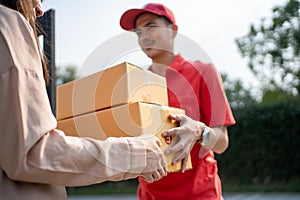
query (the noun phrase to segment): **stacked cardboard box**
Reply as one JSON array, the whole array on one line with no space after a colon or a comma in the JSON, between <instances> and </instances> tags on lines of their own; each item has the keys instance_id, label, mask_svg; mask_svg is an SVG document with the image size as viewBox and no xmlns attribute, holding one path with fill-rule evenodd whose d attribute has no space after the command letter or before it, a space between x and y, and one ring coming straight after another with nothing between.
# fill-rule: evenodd
<instances>
[{"instance_id":1,"label":"stacked cardboard box","mask_svg":"<svg viewBox=\"0 0 300 200\"><path fill-rule=\"evenodd\" d=\"M168 102L166 84L165 78L126 62L120 64L89 76L57 87L57 111L58 129L62 130L68 135L83 137L90 137L101 140L111 137L117 137L138 136L142 134L155 134L161 141L163 150L176 143L176 136L173 140L171 144L167 144L165 138L161 137L161 132L177 126L176 122L171 121L168 117L169 113L180 114L184 114L184 110L176 108L168 107ZM170 165L176 154L165 156L168 165L167 168L168 172L180 170L182 164ZM187 168L191 168L190 160Z\"/></svg>"}]
</instances>

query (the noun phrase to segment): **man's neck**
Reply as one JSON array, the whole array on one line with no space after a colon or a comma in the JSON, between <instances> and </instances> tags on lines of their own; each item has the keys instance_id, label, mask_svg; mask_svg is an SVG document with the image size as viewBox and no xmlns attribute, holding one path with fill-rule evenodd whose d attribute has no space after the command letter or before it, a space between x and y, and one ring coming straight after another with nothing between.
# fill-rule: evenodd
<instances>
[{"instance_id":1,"label":"man's neck","mask_svg":"<svg viewBox=\"0 0 300 200\"><path fill-rule=\"evenodd\" d=\"M152 64L151 68L153 72L159 75L164 76L165 76L165 72L166 70L173 60L175 56L175 54L171 53L173 54L168 54L158 58L154 59L152 59Z\"/></svg>"}]
</instances>

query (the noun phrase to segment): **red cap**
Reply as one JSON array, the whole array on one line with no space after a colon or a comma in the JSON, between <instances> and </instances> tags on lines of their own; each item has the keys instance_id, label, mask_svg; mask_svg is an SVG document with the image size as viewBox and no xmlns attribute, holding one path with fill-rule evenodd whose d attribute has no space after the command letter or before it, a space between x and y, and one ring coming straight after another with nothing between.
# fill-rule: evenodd
<instances>
[{"instance_id":1,"label":"red cap","mask_svg":"<svg viewBox=\"0 0 300 200\"><path fill-rule=\"evenodd\" d=\"M148 3L150 4L146 4L142 9L131 9L126 11L122 16L120 20L120 24L123 29L127 30L131 30L135 28L135 20L137 16L143 13L147 13L146 12L155 14L157 15L166 17L172 24L176 24L175 22L175 18L171 10L164 6L165 5L153 3Z\"/></svg>"}]
</instances>

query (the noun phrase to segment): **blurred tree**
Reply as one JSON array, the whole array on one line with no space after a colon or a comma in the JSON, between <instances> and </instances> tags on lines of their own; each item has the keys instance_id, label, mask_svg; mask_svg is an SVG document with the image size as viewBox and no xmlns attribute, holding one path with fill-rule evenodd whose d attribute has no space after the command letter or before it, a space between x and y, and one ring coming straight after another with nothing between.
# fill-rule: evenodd
<instances>
[{"instance_id":1,"label":"blurred tree","mask_svg":"<svg viewBox=\"0 0 300 200\"><path fill-rule=\"evenodd\" d=\"M248 59L248 65L256 77L261 81L263 89L269 91L277 91L281 90L296 95L300 94L300 80L299 82L300 74L300 4L299 0L289 0L283 7L277 6L273 10L271 19L263 18L260 25L257 26L252 24L250 28L250 32L246 36L236 39L237 45L242 56Z\"/></svg>"},{"instance_id":2,"label":"blurred tree","mask_svg":"<svg viewBox=\"0 0 300 200\"><path fill-rule=\"evenodd\" d=\"M295 97L291 94L284 90L280 88L277 88L273 90L272 91L267 89L263 91L263 95L261 103L264 104L269 104L283 102L289 102L287 101L292 100L298 97Z\"/></svg>"},{"instance_id":3,"label":"blurred tree","mask_svg":"<svg viewBox=\"0 0 300 200\"><path fill-rule=\"evenodd\" d=\"M66 83L76 79L77 69L77 67L70 65L71 66L61 67L57 67L56 70L56 85L58 85Z\"/></svg>"},{"instance_id":4,"label":"blurred tree","mask_svg":"<svg viewBox=\"0 0 300 200\"><path fill-rule=\"evenodd\" d=\"M245 87L242 83L242 81L238 79L234 80L230 80L227 74L222 73L222 76L221 74L223 81L224 89L229 102L232 108L236 109L240 108L244 108L246 106L255 104L259 101L256 99L255 99L254 95L251 94L251 90L246 88Z\"/></svg>"}]
</instances>

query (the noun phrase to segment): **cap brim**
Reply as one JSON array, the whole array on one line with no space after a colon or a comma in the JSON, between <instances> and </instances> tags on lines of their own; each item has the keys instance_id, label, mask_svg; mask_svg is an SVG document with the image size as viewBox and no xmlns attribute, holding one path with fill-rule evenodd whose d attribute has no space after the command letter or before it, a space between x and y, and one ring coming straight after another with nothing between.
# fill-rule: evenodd
<instances>
[{"instance_id":1,"label":"cap brim","mask_svg":"<svg viewBox=\"0 0 300 200\"><path fill-rule=\"evenodd\" d=\"M146 10L142 9L131 9L127 11L121 16L120 22L120 26L125 30L133 30L135 28L134 25L136 17L142 13L147 12Z\"/></svg>"}]
</instances>

